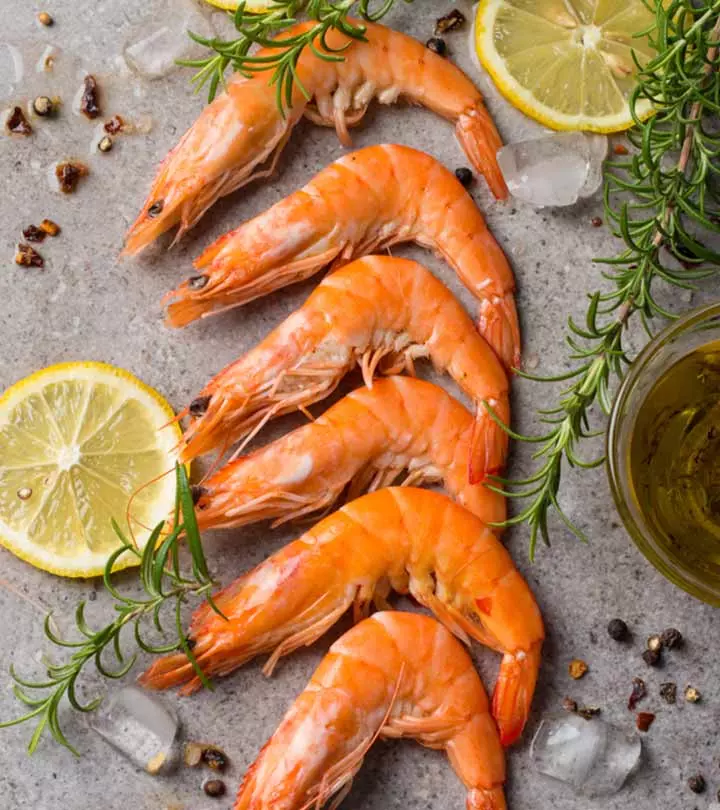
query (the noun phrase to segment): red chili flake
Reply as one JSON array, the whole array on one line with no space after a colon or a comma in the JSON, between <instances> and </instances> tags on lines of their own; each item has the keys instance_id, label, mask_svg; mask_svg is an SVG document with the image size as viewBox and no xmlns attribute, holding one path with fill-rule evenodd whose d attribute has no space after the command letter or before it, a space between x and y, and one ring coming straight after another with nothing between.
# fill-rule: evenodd
<instances>
[{"instance_id":1,"label":"red chili flake","mask_svg":"<svg viewBox=\"0 0 720 810\"><path fill-rule=\"evenodd\" d=\"M44 268L44 261L41 255L28 244L20 243L17 248L15 256L15 262L18 266Z\"/></svg>"},{"instance_id":2,"label":"red chili flake","mask_svg":"<svg viewBox=\"0 0 720 810\"><path fill-rule=\"evenodd\" d=\"M59 183L61 191L66 194L73 193L76 189L80 179L88 174L88 167L81 163L68 161L57 164L55 169L55 173Z\"/></svg>"},{"instance_id":3,"label":"red chili flake","mask_svg":"<svg viewBox=\"0 0 720 810\"><path fill-rule=\"evenodd\" d=\"M628 701L628 708L630 711L634 711L637 705L647 694L646 684L641 678L634 678L632 682L632 691Z\"/></svg>"},{"instance_id":4,"label":"red chili flake","mask_svg":"<svg viewBox=\"0 0 720 810\"><path fill-rule=\"evenodd\" d=\"M104 131L111 135L119 133L124 127L125 123L121 116L115 115L104 124Z\"/></svg>"},{"instance_id":5,"label":"red chili flake","mask_svg":"<svg viewBox=\"0 0 720 810\"><path fill-rule=\"evenodd\" d=\"M621 144L615 144L613 150L616 155L625 155L629 154L629 150L625 145Z\"/></svg>"},{"instance_id":6,"label":"red chili flake","mask_svg":"<svg viewBox=\"0 0 720 810\"><path fill-rule=\"evenodd\" d=\"M479 611L486 615L491 615L492 611L492 598L488 597L474 600Z\"/></svg>"},{"instance_id":7,"label":"red chili flake","mask_svg":"<svg viewBox=\"0 0 720 810\"><path fill-rule=\"evenodd\" d=\"M44 240L48 234L42 229L32 224L22 230L23 237L29 242L38 243L44 241Z\"/></svg>"},{"instance_id":8,"label":"red chili flake","mask_svg":"<svg viewBox=\"0 0 720 810\"><path fill-rule=\"evenodd\" d=\"M96 79L91 74L84 77L83 87L83 91L80 108L81 112L88 118L93 120L101 115L101 111L99 99L99 90Z\"/></svg>"},{"instance_id":9,"label":"red chili flake","mask_svg":"<svg viewBox=\"0 0 720 810\"><path fill-rule=\"evenodd\" d=\"M10 133L26 136L31 135L33 131L32 127L25 116L21 107L19 106L15 106L6 121L6 127Z\"/></svg>"},{"instance_id":10,"label":"red chili flake","mask_svg":"<svg viewBox=\"0 0 720 810\"><path fill-rule=\"evenodd\" d=\"M465 16L459 9L452 9L451 11L436 20L434 32L436 36L441 35L449 31L451 31L463 26L467 20Z\"/></svg>"},{"instance_id":11,"label":"red chili flake","mask_svg":"<svg viewBox=\"0 0 720 810\"><path fill-rule=\"evenodd\" d=\"M639 712L636 717L636 725L638 729L643 732L647 732L653 723L655 719L655 715L651 713L643 712Z\"/></svg>"},{"instance_id":12,"label":"red chili flake","mask_svg":"<svg viewBox=\"0 0 720 810\"><path fill-rule=\"evenodd\" d=\"M593 227L601 227L603 224L603 220L599 217L594 217L591 219L591 223Z\"/></svg>"}]
</instances>

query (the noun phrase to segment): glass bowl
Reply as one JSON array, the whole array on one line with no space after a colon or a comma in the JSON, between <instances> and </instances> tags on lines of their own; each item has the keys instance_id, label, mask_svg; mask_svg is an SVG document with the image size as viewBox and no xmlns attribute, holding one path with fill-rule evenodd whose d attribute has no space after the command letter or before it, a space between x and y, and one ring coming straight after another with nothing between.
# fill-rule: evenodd
<instances>
[{"instance_id":1,"label":"glass bowl","mask_svg":"<svg viewBox=\"0 0 720 810\"><path fill-rule=\"evenodd\" d=\"M699 575L686 565L680 557L672 555L658 540L633 495L633 484L630 473L630 451L632 434L639 409L649 392L658 380L672 365L697 348L720 339L720 304L713 304L692 311L663 330L647 345L632 364L620 387L612 410L607 437L607 467L611 489L617 508L626 528L640 551L665 577L697 598L716 607L720 607L720 578Z\"/></svg>"}]
</instances>

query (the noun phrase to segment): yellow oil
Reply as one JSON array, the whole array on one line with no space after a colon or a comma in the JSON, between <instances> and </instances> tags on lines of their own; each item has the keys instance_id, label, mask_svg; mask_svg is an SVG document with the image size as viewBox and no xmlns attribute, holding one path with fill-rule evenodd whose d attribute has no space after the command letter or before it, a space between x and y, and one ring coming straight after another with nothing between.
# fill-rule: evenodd
<instances>
[{"instance_id":1,"label":"yellow oil","mask_svg":"<svg viewBox=\"0 0 720 810\"><path fill-rule=\"evenodd\" d=\"M720 340L700 348L680 359L658 380L640 407L632 434L630 450L630 475L635 498L656 539L667 555L708 585L720 583Z\"/></svg>"}]
</instances>

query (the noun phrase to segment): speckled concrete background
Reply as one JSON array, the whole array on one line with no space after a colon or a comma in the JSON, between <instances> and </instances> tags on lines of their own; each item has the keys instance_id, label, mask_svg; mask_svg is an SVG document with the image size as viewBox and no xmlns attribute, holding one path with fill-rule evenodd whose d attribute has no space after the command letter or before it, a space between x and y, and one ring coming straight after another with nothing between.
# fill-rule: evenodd
<instances>
[{"instance_id":1,"label":"speckled concrete background","mask_svg":"<svg viewBox=\"0 0 720 810\"><path fill-rule=\"evenodd\" d=\"M107 111L135 118L146 112L154 119L151 133L123 138L109 155L92 157L91 174L74 197L63 198L49 190L46 169L58 158L87 155L95 127L69 113L28 140L0 137L0 332L3 344L0 389L42 366L63 360L98 359L126 367L160 390L180 408L211 374L249 347L305 298L312 282L177 333L162 326L159 302L164 292L190 273L190 260L215 237L297 187L343 151L332 132L303 124L297 129L273 182L249 187L219 204L177 249L157 252L137 263L118 263L123 233L141 203L156 165L201 110L204 99L192 95L182 70L154 83L142 83L119 77L114 65L123 43L158 26L174 4L168 0L51 0L46 6L58 23L40 31L34 21L35 3L5 0L0 5L0 37L39 56L46 41L64 48L65 65L79 63L98 75L107 93ZM718 647L720 632L714 611L672 587L645 562L617 521L603 470L566 475L562 502L591 540L585 547L554 525L552 549L541 550L534 565L528 564L526 528L511 531L506 540L543 608L549 636L534 712L523 743L509 753L508 805L514 810L677 809L709 806L720 784ZM495 205L481 182L472 191L517 273L526 358L536 355L540 372L558 372L567 366L561 331L566 317L584 313L584 292L600 278L591 257L610 253L617 247L605 229L590 227L591 217L602 214L599 200L564 211L536 210L520 204ZM168 781L139 774L68 713L67 728L83 754L80 760L46 740L31 760L23 754L31 729L22 727L0 732L0 806L5 810L149 809L230 807L232 802L204 798L196 771ZM659 715L645 741L646 767L620 795L595 802L574 797L567 789L532 773L527 746L541 713L557 709L565 695L602 707L605 717L630 730L634 721L625 707L633 675L647 679L650 695L642 707ZM182 700L170 695L191 737L212 740L225 747L233 760L232 791L341 626L319 644L288 659L270 682L252 664L220 684L216 692ZM44 610L54 609L62 627L78 599L99 591L89 613L99 621L110 614L101 587L89 582L65 583L32 569L5 552L0 552L0 663L39 674ZM443 756L408 742L376 745L344 806L350 810L461 808L465 794ZM421 109L373 109L355 136L357 145L396 141L425 149L453 168L466 162L447 125ZM285 543L294 533L262 527L207 538L212 566L225 583ZM477 78L506 140L526 135L534 126L501 100L470 59L464 32L448 36L454 59ZM49 263L45 272L20 269L11 260L21 227L47 216L62 224L63 236L41 248ZM674 624L689 639L685 650L669 657L664 670L647 670L639 656L646 635ZM390 23L424 40L430 35L434 17L451 4L418 1L411 7L399 2ZM533 410L553 402L554 388L517 380L514 387L515 423L519 430L533 429ZM660 682L694 683L705 695L700 705L664 706L657 695ZM604 627L612 616L625 617L635 632L636 646L619 646L607 638ZM448 269L422 251L401 249L397 252L421 257L468 303ZM18 712L6 675L0 675L0 719ZM566 665L575 656L589 661L590 673L577 684L569 679ZM706 796L691 795L684 780L700 769L710 785ZM497 656L474 650L486 682L493 682ZM516 446L511 472L519 476L529 470L529 448Z\"/></svg>"}]
</instances>

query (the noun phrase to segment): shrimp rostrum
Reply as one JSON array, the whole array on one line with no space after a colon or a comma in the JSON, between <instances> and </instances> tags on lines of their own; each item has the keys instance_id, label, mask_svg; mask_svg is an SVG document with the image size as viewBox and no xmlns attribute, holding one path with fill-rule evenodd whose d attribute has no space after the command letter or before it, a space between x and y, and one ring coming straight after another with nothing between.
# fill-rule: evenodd
<instances>
[{"instance_id":1,"label":"shrimp rostrum","mask_svg":"<svg viewBox=\"0 0 720 810\"><path fill-rule=\"evenodd\" d=\"M384 609L391 591L411 595L465 642L476 641L503 654L492 705L504 745L514 742L521 733L529 713L538 672L544 631L539 609L528 586L497 537L479 519L440 493L414 488L386 488L349 503L216 595L214 600L225 619L204 604L195 614L189 633L196 661L208 676L225 675L259 655L271 653L264 671L269 675L281 657L316 641L352 606L357 620L364 615L372 602ZM147 687L164 688L183 685L186 693L199 688L200 682L188 658L179 652L156 661L141 680Z\"/></svg>"},{"instance_id":2,"label":"shrimp rostrum","mask_svg":"<svg viewBox=\"0 0 720 810\"><path fill-rule=\"evenodd\" d=\"M491 234L475 202L453 173L428 154L408 147L391 144L368 147L346 155L325 168L303 187L215 242L194 263L199 273L168 295L168 323L180 327L202 316L246 303L292 283L298 282L329 266L335 267L400 242L414 242L434 250L453 267L464 284L479 303L479 330L507 367L518 366L520 349L520 333L514 299L515 279L504 253Z\"/></svg>"},{"instance_id":3,"label":"shrimp rostrum","mask_svg":"<svg viewBox=\"0 0 720 810\"><path fill-rule=\"evenodd\" d=\"M193 419L184 437L181 456L185 460L241 440L249 440L269 419L307 406L329 395L352 367L359 363L366 385L371 388L376 367L389 374L405 369L413 373L416 358L429 357L436 368L447 371L476 404L476 419L470 454L471 482L502 469L507 451L507 435L487 411L489 407L507 425L510 414L507 376L498 359L450 291L420 264L409 260L384 256L371 256L354 261L326 277L303 305L256 347L214 377L185 410Z\"/></svg>"},{"instance_id":4,"label":"shrimp rostrum","mask_svg":"<svg viewBox=\"0 0 720 810\"><path fill-rule=\"evenodd\" d=\"M166 230L179 225L179 236L193 226L216 200L255 179L268 176L297 122L305 115L318 124L334 127L344 145L351 145L348 128L361 120L373 98L387 105L402 97L427 108L455 123L457 137L474 167L483 174L496 197L504 198L508 192L495 156L502 143L479 93L468 77L450 61L435 54L413 38L383 26L363 21L365 40L356 40L335 29L327 33L326 44L333 49L344 48L342 61L322 59L310 46L304 49L295 68L296 82L289 105L279 110L271 70L261 70L248 77L236 72L225 89L204 111L162 163L145 204L127 236L125 253L138 253ZM302 22L284 31L282 36L288 38L304 32L311 23ZM277 49L261 49L255 56L261 59ZM314 42L318 52L328 51L319 41Z\"/></svg>"},{"instance_id":5,"label":"shrimp rostrum","mask_svg":"<svg viewBox=\"0 0 720 810\"><path fill-rule=\"evenodd\" d=\"M346 796L369 748L379 738L412 738L427 747L444 751L468 792L466 810L504 810L505 758L480 679L467 652L447 630L430 618L410 613L381 612L355 626L335 642L244 778L234 805L234 810L299 810L321 806L334 795L333 808Z\"/></svg>"},{"instance_id":6,"label":"shrimp rostrum","mask_svg":"<svg viewBox=\"0 0 720 810\"><path fill-rule=\"evenodd\" d=\"M483 484L471 484L468 475L468 461L475 431L475 418L462 404L437 385L411 377L395 376L375 381L371 390L365 387L354 390L313 421L248 454L224 465L195 489L197 520L201 529L238 527L262 520L274 520L276 524L329 509L345 493L351 498L362 492L390 485L407 472L404 484L441 482L453 497L488 523L503 522L506 514L506 497ZM483 459L497 454L480 449ZM497 440L494 433L488 440Z\"/></svg>"}]
</instances>

